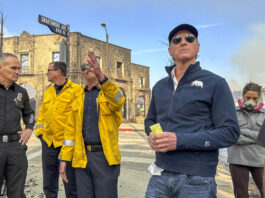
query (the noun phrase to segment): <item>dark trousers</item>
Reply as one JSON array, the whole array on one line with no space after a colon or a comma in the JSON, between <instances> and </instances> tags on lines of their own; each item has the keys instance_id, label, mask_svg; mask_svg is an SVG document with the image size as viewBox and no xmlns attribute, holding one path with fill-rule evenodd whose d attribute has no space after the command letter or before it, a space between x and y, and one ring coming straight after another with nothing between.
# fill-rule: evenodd
<instances>
[{"instance_id":1,"label":"dark trousers","mask_svg":"<svg viewBox=\"0 0 265 198\"><path fill-rule=\"evenodd\" d=\"M24 196L24 187L27 173L28 163L26 155L27 146L26 145L22 146L17 140L16 142L2 143L0 143L0 178L6 180L7 192L7 194L8 198L23 198Z\"/></svg>"},{"instance_id":2,"label":"dark trousers","mask_svg":"<svg viewBox=\"0 0 265 198\"><path fill-rule=\"evenodd\" d=\"M262 167L253 167L238 165L233 164L229 164L229 167L233 183L234 191L235 198L249 198L248 192L249 178L249 172L250 172L255 183L260 193L262 198L264 197L263 188L263 174L264 168Z\"/></svg>"},{"instance_id":3,"label":"dark trousers","mask_svg":"<svg viewBox=\"0 0 265 198\"><path fill-rule=\"evenodd\" d=\"M118 192L117 187L118 179L120 172L120 165L109 166L107 161L102 151L96 152L87 152L87 160L88 158L87 167L84 169L80 168L76 168L76 180L77 186L78 198L118 198Z\"/></svg>"},{"instance_id":4,"label":"dark trousers","mask_svg":"<svg viewBox=\"0 0 265 198\"><path fill-rule=\"evenodd\" d=\"M41 137L42 147L42 157L43 179L43 189L46 196L46 198L57 198L58 194L58 188L59 173L60 161L58 160L58 156L60 152L61 148L62 147L55 148L52 144L49 148L47 144ZM75 178L75 170L72 166L70 162L67 162L67 167L66 171L68 180L69 181L67 184L63 181L65 190L66 198L77 198L77 194Z\"/></svg>"}]
</instances>

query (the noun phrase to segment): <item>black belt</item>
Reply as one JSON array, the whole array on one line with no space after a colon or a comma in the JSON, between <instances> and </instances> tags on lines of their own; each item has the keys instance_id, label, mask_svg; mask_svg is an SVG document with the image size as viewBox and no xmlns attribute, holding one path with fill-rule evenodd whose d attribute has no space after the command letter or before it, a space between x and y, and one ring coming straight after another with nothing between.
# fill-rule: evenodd
<instances>
[{"instance_id":1,"label":"black belt","mask_svg":"<svg viewBox=\"0 0 265 198\"><path fill-rule=\"evenodd\" d=\"M15 135L0 135L0 142L3 143L4 142L5 143L17 141L21 138L20 137L18 134L13 134Z\"/></svg>"},{"instance_id":2,"label":"black belt","mask_svg":"<svg viewBox=\"0 0 265 198\"><path fill-rule=\"evenodd\" d=\"M86 145L86 147L87 151L92 152L96 152L103 151L103 149L102 145Z\"/></svg>"}]
</instances>

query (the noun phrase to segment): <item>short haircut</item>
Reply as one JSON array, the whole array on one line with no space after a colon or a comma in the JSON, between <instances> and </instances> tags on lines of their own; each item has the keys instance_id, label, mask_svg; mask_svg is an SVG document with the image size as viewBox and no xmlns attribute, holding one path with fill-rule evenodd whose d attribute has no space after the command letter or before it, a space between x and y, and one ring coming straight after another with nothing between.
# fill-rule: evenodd
<instances>
[{"instance_id":1,"label":"short haircut","mask_svg":"<svg viewBox=\"0 0 265 198\"><path fill-rule=\"evenodd\" d=\"M243 89L243 96L249 91L253 91L258 93L260 97L261 93L262 86L260 86L257 84L252 82L248 82L250 83L247 83Z\"/></svg>"},{"instance_id":2,"label":"short haircut","mask_svg":"<svg viewBox=\"0 0 265 198\"><path fill-rule=\"evenodd\" d=\"M54 61L56 62L52 62L48 65L53 65L54 69L59 70L60 70L63 76L66 76L67 72L67 66L64 62L58 61Z\"/></svg>"},{"instance_id":3,"label":"short haircut","mask_svg":"<svg viewBox=\"0 0 265 198\"><path fill-rule=\"evenodd\" d=\"M10 53L2 53L0 56L0 66L2 66L6 58L11 57L17 58L17 59L19 58L15 55Z\"/></svg>"}]
</instances>

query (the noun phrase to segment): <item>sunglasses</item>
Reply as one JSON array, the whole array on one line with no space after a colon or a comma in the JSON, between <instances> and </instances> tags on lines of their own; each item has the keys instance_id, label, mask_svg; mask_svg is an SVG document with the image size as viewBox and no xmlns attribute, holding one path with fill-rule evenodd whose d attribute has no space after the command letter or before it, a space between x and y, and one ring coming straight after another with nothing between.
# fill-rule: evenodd
<instances>
[{"instance_id":1,"label":"sunglasses","mask_svg":"<svg viewBox=\"0 0 265 198\"><path fill-rule=\"evenodd\" d=\"M187 42L189 43L193 43L195 39L195 36L192 34L186 34L184 37ZM181 42L182 38L182 36L178 35L177 35L172 38L172 42L175 44L179 44Z\"/></svg>"},{"instance_id":2,"label":"sunglasses","mask_svg":"<svg viewBox=\"0 0 265 198\"><path fill-rule=\"evenodd\" d=\"M48 72L52 71L56 71L58 69L49 69L47 70Z\"/></svg>"},{"instance_id":3,"label":"sunglasses","mask_svg":"<svg viewBox=\"0 0 265 198\"><path fill-rule=\"evenodd\" d=\"M81 65L81 70L82 72L86 70L88 67L92 67L92 65L90 64L83 64L85 65Z\"/></svg>"}]
</instances>

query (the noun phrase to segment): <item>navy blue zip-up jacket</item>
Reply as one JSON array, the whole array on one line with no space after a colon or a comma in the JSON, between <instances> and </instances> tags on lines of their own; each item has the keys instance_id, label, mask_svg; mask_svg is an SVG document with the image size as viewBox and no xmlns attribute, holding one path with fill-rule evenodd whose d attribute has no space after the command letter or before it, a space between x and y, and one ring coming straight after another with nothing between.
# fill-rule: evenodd
<instances>
[{"instance_id":1,"label":"navy blue zip-up jacket","mask_svg":"<svg viewBox=\"0 0 265 198\"><path fill-rule=\"evenodd\" d=\"M240 133L237 120L235 107L230 89L224 79L208 71L201 69L199 62L194 63L196 64L191 64L186 71L179 82L177 88L174 93L174 87L171 72L174 66L165 68L169 76L157 82L153 88L151 101L147 117L145 121L145 130L148 136L151 130L150 126L156 123L160 123L163 131L172 132L176 133L177 141L177 150L161 153L163 152L156 152L156 159L155 164L159 167L169 171L191 175L210 177L214 177L216 173L216 168L218 161L219 148L228 147L236 143Z\"/></svg>"}]
</instances>

